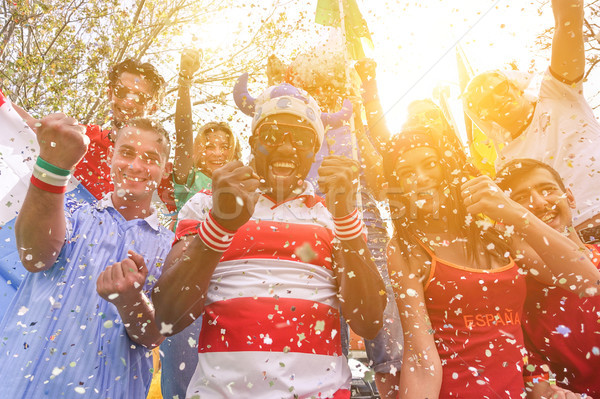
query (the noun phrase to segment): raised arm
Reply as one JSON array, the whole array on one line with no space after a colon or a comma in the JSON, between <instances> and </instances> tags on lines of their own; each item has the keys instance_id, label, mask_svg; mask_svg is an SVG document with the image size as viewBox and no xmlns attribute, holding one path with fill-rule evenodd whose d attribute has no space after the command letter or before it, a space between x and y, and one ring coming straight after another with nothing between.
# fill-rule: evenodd
<instances>
[{"instance_id":1,"label":"raised arm","mask_svg":"<svg viewBox=\"0 0 600 399\"><path fill-rule=\"evenodd\" d=\"M562 79L571 82L575 82L579 80L583 77L585 70L585 57L583 31L583 21L584 17L583 6L583 0L552 0L552 5L555 21L555 31L552 44L551 69L553 73Z\"/></svg>"},{"instance_id":2,"label":"raised arm","mask_svg":"<svg viewBox=\"0 0 600 399\"><path fill-rule=\"evenodd\" d=\"M380 101L376 79L376 63L370 59L362 59L354 66L361 79L363 92L362 96L370 135L376 143L376 149L380 154L384 154L387 150L387 145L390 139L391 135L386 122L385 114Z\"/></svg>"},{"instance_id":3,"label":"raised arm","mask_svg":"<svg viewBox=\"0 0 600 399\"><path fill-rule=\"evenodd\" d=\"M42 170L46 177L40 176L43 181L30 185L15 225L15 232L20 258L25 268L31 272L37 272L49 269L55 262L65 241L66 224L64 210L64 194L60 188L61 181L66 178L60 176L73 169L85 154L89 140L85 135L85 128L78 125L77 121L62 114L52 114L41 119L36 128L38 141L40 146L40 157L45 163ZM49 175L53 172L59 176L53 177Z\"/></svg>"},{"instance_id":4,"label":"raised arm","mask_svg":"<svg viewBox=\"0 0 600 399\"><path fill-rule=\"evenodd\" d=\"M374 262L360 229L347 232L342 226L336 233L340 240L334 246L334 272L338 283L342 313L355 333L368 339L374 338L382 325L383 312L387 301L385 286ZM342 156L331 156L325 158L319 170L319 186L326 195L327 207L339 225L347 225L351 227L363 223L352 216L357 214L356 205L356 194L359 166L356 162Z\"/></svg>"},{"instance_id":5,"label":"raised arm","mask_svg":"<svg viewBox=\"0 0 600 399\"><path fill-rule=\"evenodd\" d=\"M181 239L174 245L165 262L165 268L153 291L152 296L156 311L156 319L163 335L170 336L184 329L202 313L212 275L224 252L215 249L214 243L210 246L198 233ZM248 221L253 212L258 196L255 191L258 187L259 180L250 167L244 166L241 161L234 161L215 171L213 178L213 207L209 215L218 225L218 229L225 229L232 236L236 230ZM227 215L238 215L229 219ZM208 219L201 223L209 223ZM240 200L243 205L239 205Z\"/></svg>"},{"instance_id":6,"label":"raised arm","mask_svg":"<svg viewBox=\"0 0 600 399\"><path fill-rule=\"evenodd\" d=\"M362 170L364 174L367 187L374 193L379 194L384 186L385 180L383 168L383 162L382 157L378 150L374 147L363 125L358 113L355 113L355 133L360 151L361 163ZM359 109L358 107L353 109Z\"/></svg>"},{"instance_id":7,"label":"raised arm","mask_svg":"<svg viewBox=\"0 0 600 399\"><path fill-rule=\"evenodd\" d=\"M462 194L468 212L473 215L482 213L514 230L515 234L512 241L516 247L513 248L514 256L520 259L520 263L527 267L535 278L549 285L555 285L583 296L594 296L600 294L600 272L591 261L586 250L545 223L528 210L508 197L488 176L483 175L464 183L462 187Z\"/></svg>"},{"instance_id":8,"label":"raised arm","mask_svg":"<svg viewBox=\"0 0 600 399\"><path fill-rule=\"evenodd\" d=\"M175 127L176 129L176 142L174 160L174 179L177 184L185 184L188 176L192 170L194 165L193 148L193 127L192 108L190 94L190 88L194 74L198 69L200 65L200 52L186 48L181 55L179 79L178 99L176 105Z\"/></svg>"},{"instance_id":9,"label":"raised arm","mask_svg":"<svg viewBox=\"0 0 600 399\"><path fill-rule=\"evenodd\" d=\"M388 268L393 284L400 317L404 334L404 346L402 366L400 373L400 398L438 398L441 389L442 377L441 361L435 344L434 337L426 306L422 281L423 271L417 266L419 263L424 264L425 259L416 255L412 258L414 264L409 264L401 254L394 238L387 247Z\"/></svg>"}]
</instances>

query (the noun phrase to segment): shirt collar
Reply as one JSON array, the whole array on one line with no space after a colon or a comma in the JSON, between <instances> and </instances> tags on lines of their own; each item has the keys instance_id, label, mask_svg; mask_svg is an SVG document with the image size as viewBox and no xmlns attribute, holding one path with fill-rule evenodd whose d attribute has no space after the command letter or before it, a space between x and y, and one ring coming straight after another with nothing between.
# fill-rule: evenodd
<instances>
[{"instance_id":1,"label":"shirt collar","mask_svg":"<svg viewBox=\"0 0 600 399\"><path fill-rule=\"evenodd\" d=\"M160 225L158 217L158 213L155 207L151 205L150 208L150 215L143 219L150 227L157 231L159 230ZM95 206L97 210L104 210L108 208L113 208L118 212L114 205L112 200L112 196L113 192L108 192L110 193L105 194L103 198L97 201Z\"/></svg>"}]
</instances>

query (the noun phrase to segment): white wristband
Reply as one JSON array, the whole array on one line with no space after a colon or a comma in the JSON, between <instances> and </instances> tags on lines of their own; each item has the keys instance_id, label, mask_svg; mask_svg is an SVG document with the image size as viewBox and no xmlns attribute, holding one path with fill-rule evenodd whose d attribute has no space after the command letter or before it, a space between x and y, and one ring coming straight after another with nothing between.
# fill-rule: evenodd
<instances>
[{"instance_id":1,"label":"white wristband","mask_svg":"<svg viewBox=\"0 0 600 399\"><path fill-rule=\"evenodd\" d=\"M351 240L355 238L360 237L363 233L363 223L357 208L353 212L346 216L338 218L334 217L333 219L334 223L334 233L336 237L340 240Z\"/></svg>"},{"instance_id":2,"label":"white wristband","mask_svg":"<svg viewBox=\"0 0 600 399\"><path fill-rule=\"evenodd\" d=\"M197 230L200 238L204 243L207 246L213 250L219 252L224 252L227 250L233 239L235 232L227 229L219 225L217 221L213 218L211 214L209 213L207 218L200 225Z\"/></svg>"}]
</instances>

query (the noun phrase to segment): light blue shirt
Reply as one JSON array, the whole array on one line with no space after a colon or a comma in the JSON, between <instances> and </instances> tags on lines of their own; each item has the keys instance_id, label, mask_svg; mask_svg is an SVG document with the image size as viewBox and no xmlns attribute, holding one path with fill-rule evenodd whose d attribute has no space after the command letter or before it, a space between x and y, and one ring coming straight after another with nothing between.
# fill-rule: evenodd
<instances>
[{"instance_id":1,"label":"light blue shirt","mask_svg":"<svg viewBox=\"0 0 600 399\"><path fill-rule=\"evenodd\" d=\"M173 233L159 225L155 210L148 218L126 221L113 206L109 195L95 204L85 204L66 215L67 227L66 239L57 261L49 270L37 273L28 273L0 324L0 371L3 381L0 385L0 398L130 398L145 398L152 378L152 357L150 351L130 340L115 306L100 297L96 290L96 282L99 275L106 267L127 257L127 251L131 249L143 255L149 272L144 289L150 298L149 291L158 278L165 258L171 246Z\"/></svg>"}]
</instances>

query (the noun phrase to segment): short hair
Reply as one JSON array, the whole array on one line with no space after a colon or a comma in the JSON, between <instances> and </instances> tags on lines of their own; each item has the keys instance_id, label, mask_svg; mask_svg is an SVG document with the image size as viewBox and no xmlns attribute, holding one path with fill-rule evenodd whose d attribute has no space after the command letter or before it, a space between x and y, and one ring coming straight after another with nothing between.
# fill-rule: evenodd
<instances>
[{"instance_id":1,"label":"short hair","mask_svg":"<svg viewBox=\"0 0 600 399\"><path fill-rule=\"evenodd\" d=\"M553 168L547 164L534 159L524 158L522 159L516 159L506 164L496 175L496 182L499 188L505 191L509 189L514 181L523 179L526 175L537 169L545 169L550 173L563 192L566 192L566 187L559 173Z\"/></svg>"},{"instance_id":2,"label":"short hair","mask_svg":"<svg viewBox=\"0 0 600 399\"><path fill-rule=\"evenodd\" d=\"M194 141L193 150L193 159L194 165L200 165L202 158L202 147L207 143L207 134L211 132L222 131L226 133L228 137L228 143L230 147L233 158L228 160L227 162L241 158L241 149L239 141L237 137L226 122L212 122L209 122L201 127Z\"/></svg>"},{"instance_id":3,"label":"short hair","mask_svg":"<svg viewBox=\"0 0 600 399\"><path fill-rule=\"evenodd\" d=\"M156 133L160 138L159 142L163 145L167 159L168 159L170 152L171 146L169 134L167 131L159 121L149 118L137 118L126 121L127 122L123 127L119 129L119 133L123 128L130 127L135 127L142 130L151 131Z\"/></svg>"},{"instance_id":4,"label":"short hair","mask_svg":"<svg viewBox=\"0 0 600 399\"><path fill-rule=\"evenodd\" d=\"M121 75L126 72L141 76L148 81L149 81L152 87L152 96L155 100L160 98L166 81L164 79L153 65L147 62L143 63L138 60L130 58L128 58L114 65L109 69L108 76L108 83L110 87L116 85Z\"/></svg>"}]
</instances>

